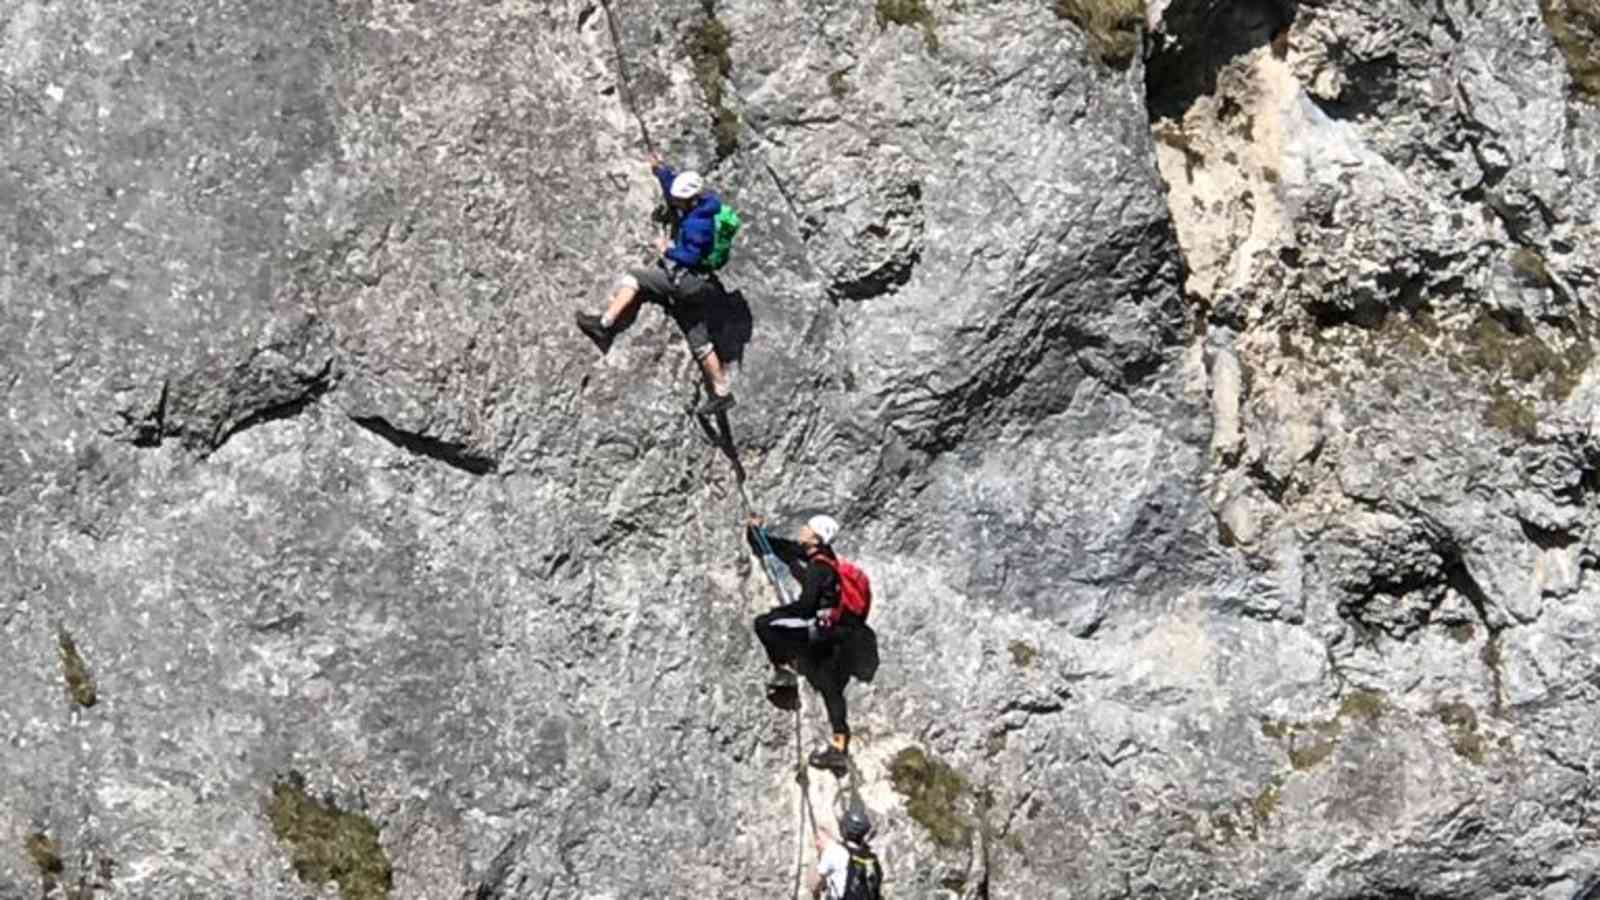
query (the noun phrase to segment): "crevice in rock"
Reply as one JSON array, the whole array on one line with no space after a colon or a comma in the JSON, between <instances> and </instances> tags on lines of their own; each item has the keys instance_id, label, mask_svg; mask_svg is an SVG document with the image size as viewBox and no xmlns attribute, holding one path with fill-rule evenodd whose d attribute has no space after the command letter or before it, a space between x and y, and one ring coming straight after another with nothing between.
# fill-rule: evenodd
<instances>
[{"instance_id":1,"label":"crevice in rock","mask_svg":"<svg viewBox=\"0 0 1600 900\"><path fill-rule=\"evenodd\" d=\"M772 181L776 189L798 224L804 225L806 219L802 214L783 181L770 163L763 161L762 165Z\"/></svg>"},{"instance_id":2,"label":"crevice in rock","mask_svg":"<svg viewBox=\"0 0 1600 900\"><path fill-rule=\"evenodd\" d=\"M1564 549L1579 541L1579 537L1562 530L1548 529L1527 520L1520 520L1519 524L1525 538L1531 543L1543 550Z\"/></svg>"},{"instance_id":3,"label":"crevice in rock","mask_svg":"<svg viewBox=\"0 0 1600 900\"><path fill-rule=\"evenodd\" d=\"M507 889L513 890L521 884L508 884L511 873L527 842L527 835L523 833L515 836L508 841L489 863L474 894L474 900L502 900L512 895Z\"/></svg>"},{"instance_id":4,"label":"crevice in rock","mask_svg":"<svg viewBox=\"0 0 1600 900\"><path fill-rule=\"evenodd\" d=\"M198 362L189 371L163 380L154 407L123 408L119 413L125 426L115 438L141 449L159 448L168 438L177 438L185 449L202 458L216 451L237 434L259 425L299 414L336 386L338 375L331 328L309 315L296 322L273 322L264 338L241 356L234 350Z\"/></svg>"},{"instance_id":5,"label":"crevice in rock","mask_svg":"<svg viewBox=\"0 0 1600 900\"><path fill-rule=\"evenodd\" d=\"M1376 647L1381 634L1400 641L1426 625L1433 611L1444 599L1434 578L1421 573L1409 573L1401 580L1384 579L1364 589L1358 598L1340 602L1337 609L1340 616L1354 629L1360 642L1369 647Z\"/></svg>"},{"instance_id":6,"label":"crevice in rock","mask_svg":"<svg viewBox=\"0 0 1600 900\"><path fill-rule=\"evenodd\" d=\"M1600 495L1600 458L1593 453L1589 453L1585 461L1589 464L1583 467L1578 482L1562 494L1568 496L1575 505L1583 505L1587 503L1589 498Z\"/></svg>"},{"instance_id":7,"label":"crevice in rock","mask_svg":"<svg viewBox=\"0 0 1600 900\"><path fill-rule=\"evenodd\" d=\"M877 266L863 274L837 273L828 288L829 299L836 303L842 301L862 301L894 293L910 281L922 258L925 217L922 205L923 189L919 181L911 181L901 186L885 199L886 208L879 220L868 225L854 236L853 242L868 253L877 252L887 256ZM903 242L897 240L897 235L907 235L909 239Z\"/></svg>"},{"instance_id":8,"label":"crevice in rock","mask_svg":"<svg viewBox=\"0 0 1600 900\"><path fill-rule=\"evenodd\" d=\"M1427 296L1439 299L1455 293L1448 282L1429 285L1429 270L1416 273L1390 272L1381 274L1376 279L1379 290L1375 295L1339 303L1315 300L1306 303L1304 307L1315 329L1319 331L1349 325L1369 332L1384 329L1396 315L1414 321L1419 317L1429 315L1432 309ZM1444 260L1429 258L1430 267L1446 265Z\"/></svg>"},{"instance_id":9,"label":"crevice in rock","mask_svg":"<svg viewBox=\"0 0 1600 900\"><path fill-rule=\"evenodd\" d=\"M1268 498L1281 507L1284 503L1284 499L1292 481L1292 471L1288 477L1279 478L1270 471L1264 458L1257 458L1246 467L1246 474Z\"/></svg>"},{"instance_id":10,"label":"crevice in rock","mask_svg":"<svg viewBox=\"0 0 1600 900\"><path fill-rule=\"evenodd\" d=\"M363 416L350 419L356 424L404 450L442 462L452 467L473 475L491 474L497 471L498 465L496 460L467 445L440 439L398 428L380 416Z\"/></svg>"},{"instance_id":11,"label":"crevice in rock","mask_svg":"<svg viewBox=\"0 0 1600 900\"><path fill-rule=\"evenodd\" d=\"M297 610L267 621L251 623L248 626L250 630L258 634L291 634L298 630L308 619L303 611Z\"/></svg>"},{"instance_id":12,"label":"crevice in rock","mask_svg":"<svg viewBox=\"0 0 1600 900\"><path fill-rule=\"evenodd\" d=\"M1151 122L1161 119L1181 120L1196 99L1216 93L1219 72L1234 60L1272 42L1292 25L1299 9L1296 0L1242 0L1233 4L1218 4L1201 0L1177 0L1163 14L1160 30L1152 35L1154 47L1146 66L1146 100Z\"/></svg>"},{"instance_id":13,"label":"crevice in rock","mask_svg":"<svg viewBox=\"0 0 1600 900\"><path fill-rule=\"evenodd\" d=\"M253 412L227 430L211 444L213 453L238 434L260 425L295 417L317 402L335 386L331 360L315 380L308 383L304 394Z\"/></svg>"},{"instance_id":14,"label":"crevice in rock","mask_svg":"<svg viewBox=\"0 0 1600 900\"><path fill-rule=\"evenodd\" d=\"M830 286L830 293L835 300L861 301L894 293L910 281L916 266L921 262L921 248L917 247L907 257L890 259L866 275L846 281L836 282Z\"/></svg>"},{"instance_id":15,"label":"crevice in rock","mask_svg":"<svg viewBox=\"0 0 1600 900\"><path fill-rule=\"evenodd\" d=\"M1397 58L1392 53L1372 59L1348 60L1340 67L1346 78L1337 98L1325 98L1308 91L1307 95L1331 120L1348 121L1373 118L1381 115L1383 110L1400 92L1399 78L1401 71Z\"/></svg>"},{"instance_id":16,"label":"crevice in rock","mask_svg":"<svg viewBox=\"0 0 1600 900\"><path fill-rule=\"evenodd\" d=\"M1500 637L1503 626L1497 626L1490 617L1489 608L1494 604L1482 587L1469 572L1460 554L1457 550L1447 561L1445 572L1447 584L1465 599L1472 607L1487 633L1481 656L1482 661L1489 672L1493 695L1491 711L1497 718L1504 715L1504 691Z\"/></svg>"},{"instance_id":17,"label":"crevice in rock","mask_svg":"<svg viewBox=\"0 0 1600 900\"><path fill-rule=\"evenodd\" d=\"M153 414L146 422L141 424L130 442L133 446L145 449L159 447L166 430L166 415L169 395L170 381L163 379L160 390L156 408Z\"/></svg>"},{"instance_id":18,"label":"crevice in rock","mask_svg":"<svg viewBox=\"0 0 1600 900\"><path fill-rule=\"evenodd\" d=\"M1379 634L1401 641L1422 628L1438 625L1454 629L1466 624L1458 620L1436 618L1452 591L1471 607L1488 634L1484 660L1500 696L1498 633L1505 626L1490 615L1495 602L1470 573L1454 536L1416 510L1403 506L1394 510L1384 502L1351 497L1358 507L1377 513L1382 512L1411 520L1410 527L1392 534L1380 545L1369 548L1369 563L1361 569L1359 579L1344 579L1338 584L1348 597L1338 603L1339 616L1373 647ZM1463 643L1471 637L1470 624L1464 637L1452 632Z\"/></svg>"},{"instance_id":19,"label":"crevice in rock","mask_svg":"<svg viewBox=\"0 0 1600 900\"><path fill-rule=\"evenodd\" d=\"M1356 895L1349 900L1450 900L1450 895L1440 894L1430 894L1425 890L1420 890L1409 887L1388 886L1390 887L1378 887L1363 894Z\"/></svg>"}]
</instances>

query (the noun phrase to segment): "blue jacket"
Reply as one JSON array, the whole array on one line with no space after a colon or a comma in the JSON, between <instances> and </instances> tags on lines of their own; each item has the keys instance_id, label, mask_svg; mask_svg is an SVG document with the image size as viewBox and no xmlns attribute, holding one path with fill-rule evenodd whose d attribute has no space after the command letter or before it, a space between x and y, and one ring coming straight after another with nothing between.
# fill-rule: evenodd
<instances>
[{"instance_id":1,"label":"blue jacket","mask_svg":"<svg viewBox=\"0 0 1600 900\"><path fill-rule=\"evenodd\" d=\"M689 212L681 216L674 234L675 242L664 256L681 267L692 269L698 267L704 257L710 253L715 240L715 219L721 209L721 201L715 194L705 193ZM663 165L655 171L664 195L671 201L670 187L677 174L671 167Z\"/></svg>"}]
</instances>

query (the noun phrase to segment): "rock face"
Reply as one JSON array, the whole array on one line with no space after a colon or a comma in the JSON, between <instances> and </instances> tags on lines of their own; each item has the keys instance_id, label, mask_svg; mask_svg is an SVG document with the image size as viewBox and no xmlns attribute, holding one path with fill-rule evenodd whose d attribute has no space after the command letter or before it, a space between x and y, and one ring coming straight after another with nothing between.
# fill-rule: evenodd
<instances>
[{"instance_id":1,"label":"rock face","mask_svg":"<svg viewBox=\"0 0 1600 900\"><path fill-rule=\"evenodd\" d=\"M1142 51L1126 56L1130 18L1084 2L375 2L238 4L18 0L1 13L0 457L1 897L788 897L814 858L802 812L867 807L894 897L1590 897L1600 890L1600 697L1595 339L1597 119L1586 3L1152 2ZM823 508L846 523L838 546L874 576L881 669L851 691L854 771L795 784L795 757L827 732L814 694L793 717L761 699L765 663L748 621L776 598L744 546L741 490L787 528ZM572 328L655 234L644 140L707 175L745 217L717 342L737 371L728 440L683 411L700 388L680 336L653 306L603 358Z\"/></svg>"}]
</instances>

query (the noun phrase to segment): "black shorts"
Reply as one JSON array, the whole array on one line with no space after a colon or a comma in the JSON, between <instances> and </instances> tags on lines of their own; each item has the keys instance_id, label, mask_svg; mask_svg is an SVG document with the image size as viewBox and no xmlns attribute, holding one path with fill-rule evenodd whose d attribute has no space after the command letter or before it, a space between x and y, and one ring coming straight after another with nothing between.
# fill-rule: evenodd
<instances>
[{"instance_id":1,"label":"black shorts","mask_svg":"<svg viewBox=\"0 0 1600 900\"><path fill-rule=\"evenodd\" d=\"M718 289L715 279L690 271L679 271L675 281L663 266L649 266L633 270L629 273L638 284L642 299L662 306L679 327L696 359L705 358L714 348L707 320L708 307L717 295Z\"/></svg>"}]
</instances>

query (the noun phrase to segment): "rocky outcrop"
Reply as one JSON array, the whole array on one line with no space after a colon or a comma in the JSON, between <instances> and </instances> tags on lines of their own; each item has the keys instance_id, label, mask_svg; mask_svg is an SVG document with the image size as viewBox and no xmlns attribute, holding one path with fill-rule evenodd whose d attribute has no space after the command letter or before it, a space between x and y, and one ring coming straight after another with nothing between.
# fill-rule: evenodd
<instances>
[{"instance_id":1,"label":"rocky outcrop","mask_svg":"<svg viewBox=\"0 0 1600 900\"><path fill-rule=\"evenodd\" d=\"M1596 619L1592 585L1586 585L1593 436L1588 408L1594 291L1592 204L1583 161L1592 109L1576 88L1547 16L1525 10L1263 2L1226 8L1173 2L1156 25L1148 86L1158 150L1189 272L1187 289L1208 313L1207 352L1218 425L1210 492L1221 530L1272 581L1294 585L1337 684L1381 693L1410 722L1448 725L1458 759L1489 778L1541 784L1551 829L1534 840L1516 822L1523 789L1427 787L1440 809L1400 801L1397 831L1326 883L1344 892L1397 890L1475 896L1576 896L1587 890L1592 731L1594 654L1553 635L1587 631ZM1453 832L1463 815L1495 824L1437 857L1405 851L1405 844ZM1412 797L1403 775L1393 790Z\"/></svg>"},{"instance_id":2,"label":"rocky outcrop","mask_svg":"<svg viewBox=\"0 0 1600 900\"><path fill-rule=\"evenodd\" d=\"M1585 896L1597 865L1592 471L1593 113L1565 59L1559 4L1539 12L1353 3L1152 3L1141 53L1115 4L557 2L544 4L291 3L225 10L100 1L16 4L4 21L6 252L0 256L0 529L0 670L5 682L0 898L70 890L110 896L672 897L789 895L810 853L794 761L824 734L817 702L795 716L765 704L750 618L775 598L744 547L741 492L786 525L826 508L846 523L839 545L873 574L882 665L871 684L851 687L854 767L848 779L814 773L803 789L818 817L858 802L874 815L894 897ZM717 337L740 400L725 436L684 412L701 388L679 336L653 308L602 358L571 326L654 235L645 142L706 172L746 220Z\"/></svg>"}]
</instances>

